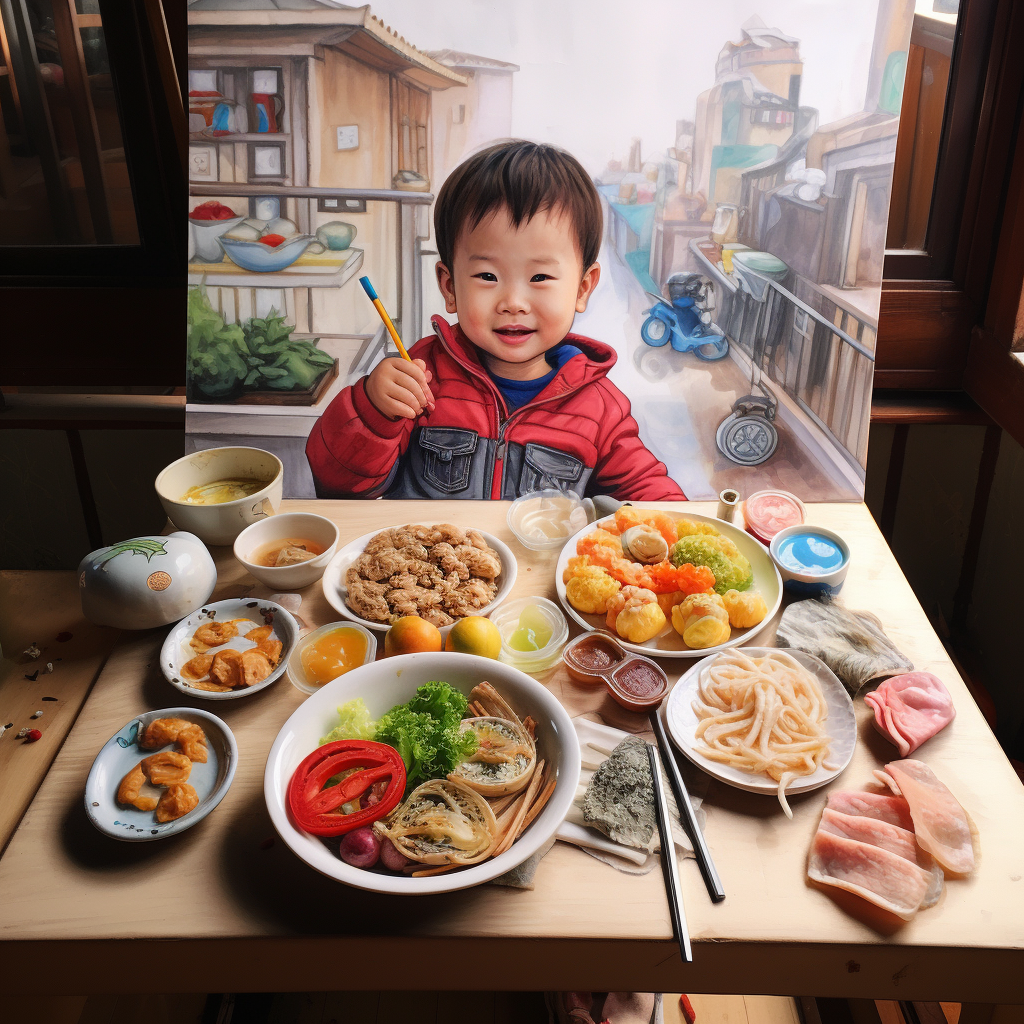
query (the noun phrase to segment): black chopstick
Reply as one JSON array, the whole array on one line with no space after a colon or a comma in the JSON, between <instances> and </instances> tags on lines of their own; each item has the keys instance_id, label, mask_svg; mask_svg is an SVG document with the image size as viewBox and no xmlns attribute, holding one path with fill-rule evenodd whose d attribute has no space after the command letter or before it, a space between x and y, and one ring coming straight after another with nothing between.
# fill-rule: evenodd
<instances>
[{"instance_id":1,"label":"black chopstick","mask_svg":"<svg viewBox=\"0 0 1024 1024\"><path fill-rule=\"evenodd\" d=\"M702 832L696 819L685 783L680 772L670 741L660 717L658 709L654 708L649 715L658 743L659 748L676 800L682 822L694 846L697 861L709 895L713 902L717 903L725 900L725 893Z\"/></svg>"},{"instance_id":2,"label":"black chopstick","mask_svg":"<svg viewBox=\"0 0 1024 1024\"><path fill-rule=\"evenodd\" d=\"M678 941L683 962L692 962L692 953L685 915L669 809L665 791L662 782L657 750L653 745L647 744L654 791L656 813L660 836L660 842L663 859L665 883L675 935Z\"/></svg>"}]
</instances>

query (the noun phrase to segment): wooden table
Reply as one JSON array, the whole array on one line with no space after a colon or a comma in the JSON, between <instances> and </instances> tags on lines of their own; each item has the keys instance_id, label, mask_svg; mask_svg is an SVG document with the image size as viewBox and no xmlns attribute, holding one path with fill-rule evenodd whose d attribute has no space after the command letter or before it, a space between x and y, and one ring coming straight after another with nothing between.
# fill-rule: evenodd
<instances>
[{"instance_id":1,"label":"wooden table","mask_svg":"<svg viewBox=\"0 0 1024 1024\"><path fill-rule=\"evenodd\" d=\"M490 887L423 899L386 898L345 888L312 872L275 837L262 800L263 769L272 739L303 696L284 680L251 698L215 705L239 741L240 763L232 789L215 814L173 840L119 845L92 829L82 809L83 782L99 747L137 712L182 703L159 673L155 657L166 630L123 634L0 863L0 957L9 991L54 993L362 989L584 989L793 994L1000 1003L1024 1003L1024 790L953 667L863 504L810 505L808 521L834 528L850 541L854 559L842 599L849 607L873 610L917 668L938 673L950 688L958 713L955 723L919 751L966 807L980 831L981 859L974 878L950 883L941 903L891 935L874 930L805 882L805 856L823 804L821 791L794 799L794 821L785 820L776 801L712 783L706 802L708 840L729 896L723 904L711 905L693 861L682 864L684 892L695 963L684 967L673 944L661 872L627 877L561 843L540 864L533 892ZM520 561L515 593L554 596L553 555L524 551L507 532L504 502L320 502L286 502L286 510L315 510L340 524L343 541L392 523L447 520L491 531L511 543ZM861 742L839 785L858 789L870 782L872 769L894 758L894 749L873 732L863 701L856 701ZM644 727L600 693L576 686L557 668L543 681L577 713L596 711L618 726ZM223 549L217 552L220 580L216 597L266 594ZM304 591L300 613L309 625L336 619L317 585ZM690 663L664 661L672 679ZM711 513L713 505L693 503L692 510Z\"/></svg>"}]
</instances>

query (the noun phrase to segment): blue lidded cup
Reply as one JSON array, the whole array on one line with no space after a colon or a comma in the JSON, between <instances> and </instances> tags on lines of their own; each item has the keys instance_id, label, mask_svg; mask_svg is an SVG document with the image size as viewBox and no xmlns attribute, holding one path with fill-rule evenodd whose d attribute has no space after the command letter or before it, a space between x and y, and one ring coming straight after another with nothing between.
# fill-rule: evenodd
<instances>
[{"instance_id":1,"label":"blue lidded cup","mask_svg":"<svg viewBox=\"0 0 1024 1024\"><path fill-rule=\"evenodd\" d=\"M772 538L769 549L771 556L781 575L785 589L794 595L813 598L836 595L841 590L847 574L850 560L850 547L840 535L826 528L805 524L797 524L783 529Z\"/></svg>"}]
</instances>

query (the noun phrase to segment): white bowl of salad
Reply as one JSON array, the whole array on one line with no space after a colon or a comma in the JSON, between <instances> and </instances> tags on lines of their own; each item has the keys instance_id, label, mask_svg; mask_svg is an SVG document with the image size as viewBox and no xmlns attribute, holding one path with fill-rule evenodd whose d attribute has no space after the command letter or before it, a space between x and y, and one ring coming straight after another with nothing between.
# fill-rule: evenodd
<instances>
[{"instance_id":1,"label":"white bowl of salad","mask_svg":"<svg viewBox=\"0 0 1024 1024\"><path fill-rule=\"evenodd\" d=\"M520 865L548 842L572 805L580 774L580 752L571 720L559 701L540 683L514 667L473 655L439 652L396 656L364 665L329 683L305 700L282 727L269 753L264 782L265 799L276 831L299 858L326 876L357 888L384 893L416 895L453 891L485 883Z\"/></svg>"}]
</instances>

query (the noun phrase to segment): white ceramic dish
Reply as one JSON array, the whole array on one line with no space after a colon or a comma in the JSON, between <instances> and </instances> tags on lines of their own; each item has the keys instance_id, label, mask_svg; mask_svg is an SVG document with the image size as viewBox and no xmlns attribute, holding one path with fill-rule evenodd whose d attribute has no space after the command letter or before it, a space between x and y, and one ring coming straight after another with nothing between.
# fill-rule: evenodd
<instances>
[{"instance_id":1,"label":"white ceramic dish","mask_svg":"<svg viewBox=\"0 0 1024 1024\"><path fill-rule=\"evenodd\" d=\"M259 448L241 447L224 447L196 451L170 464L156 477L155 488L166 513L177 528L193 533L206 543L214 545L230 545L247 526L276 512L281 505L283 490L283 465L278 457ZM248 478L266 481L263 487L251 495L232 501L206 505L190 504L180 499L192 487L205 485L218 480Z\"/></svg>"},{"instance_id":2,"label":"white ceramic dish","mask_svg":"<svg viewBox=\"0 0 1024 1024\"><path fill-rule=\"evenodd\" d=\"M262 519L245 528L234 541L234 555L252 576L274 590L296 590L312 584L322 577L325 569L336 552L339 536L338 528L332 521L322 516L310 513L283 513ZM302 539L310 541L324 549L320 554L306 561L286 566L268 566L257 564L252 560L259 549L273 542L288 539Z\"/></svg>"},{"instance_id":3,"label":"white ceramic dish","mask_svg":"<svg viewBox=\"0 0 1024 1024\"><path fill-rule=\"evenodd\" d=\"M291 614L275 602L246 598L226 600L205 605L172 628L161 648L160 665L163 675L172 686L190 697L208 700L226 700L247 697L269 686L283 674L299 636L299 626ZM193 657L194 653L188 643L198 627L210 621L225 621L233 619L250 619L255 627L265 625L265 610L273 610L273 635L282 642L282 652L278 664L267 678L256 685L226 692L205 691L189 685L180 677L181 666ZM255 647L255 643L240 634L222 645L210 650L214 652L231 648L242 651Z\"/></svg>"},{"instance_id":4,"label":"white ceramic dish","mask_svg":"<svg viewBox=\"0 0 1024 1024\"><path fill-rule=\"evenodd\" d=\"M580 774L580 748L568 713L546 688L517 669L489 659L455 653L422 653L392 657L358 668L328 684L304 701L286 722L272 745L265 772L264 792L271 819L279 835L301 860L328 877L358 888L389 894L416 895L455 891L490 881L529 858L552 837L572 804ZM444 680L467 694L480 681L489 680L522 718L529 713L537 722L537 752L558 771L553 795L533 823L504 854L468 868L430 877L413 878L354 868L338 858L321 840L298 829L286 809L286 788L298 764L319 744L319 739L337 724L337 707L360 696L374 718L413 697L418 686L430 680Z\"/></svg>"},{"instance_id":5,"label":"white ceramic dish","mask_svg":"<svg viewBox=\"0 0 1024 1024\"><path fill-rule=\"evenodd\" d=\"M783 650L807 668L819 681L828 706L828 733L832 738L829 762L838 766L832 769L821 767L811 775L794 778L786 790L787 795L804 793L827 785L849 765L857 741L857 724L852 702L844 686L825 664L816 657L794 649L744 647L742 653L751 657L758 657ZM674 742L688 759L714 778L746 791L776 796L779 783L765 775L755 775L709 759L700 754L695 745L694 736L698 718L691 705L698 692L700 674L716 660L711 658L692 667L679 678L664 704L664 713L667 729Z\"/></svg>"},{"instance_id":6,"label":"white ceramic dish","mask_svg":"<svg viewBox=\"0 0 1024 1024\"><path fill-rule=\"evenodd\" d=\"M360 617L348 607L346 600L347 591L344 580L347 569L362 553L369 541L381 531L375 530L348 543L339 550L326 568L322 580L323 592L329 604L342 616L371 630L387 631L391 624L376 622ZM497 552L501 562L502 570L498 579L499 587L494 599L474 614L487 616L505 600L511 592L517 576L517 560L507 545L491 534L480 531L489 546ZM451 626L441 627L441 635L446 635Z\"/></svg>"},{"instance_id":7,"label":"white ceramic dish","mask_svg":"<svg viewBox=\"0 0 1024 1024\"><path fill-rule=\"evenodd\" d=\"M627 650L650 657L687 658L701 658L751 640L770 622L780 607L782 596L782 580L766 547L737 526L715 518L688 512L669 511L665 513L676 520L685 518L712 524L724 536L731 540L751 564L753 575L752 590L758 591L764 599L768 609L767 615L757 626L744 630L732 629L730 639L721 645L704 649L692 649L686 646L681 637L668 622L660 634L642 644L633 644L619 637L619 643ZM555 572L556 589L560 602L574 621L589 630L606 628L605 616L585 614L574 609L567 599L563 574L570 557L576 556L577 541L609 519L606 518L581 530L567 541L560 554Z\"/></svg>"},{"instance_id":8,"label":"white ceramic dish","mask_svg":"<svg viewBox=\"0 0 1024 1024\"><path fill-rule=\"evenodd\" d=\"M362 665L375 661L378 640L374 634L357 623L347 622L330 623L316 629L302 637L294 646L287 663L287 675L290 682L303 693L314 694L328 684L318 685L309 682L301 660L302 653L309 643L313 643L334 630L342 628L357 632L365 638L366 649Z\"/></svg>"},{"instance_id":9,"label":"white ceramic dish","mask_svg":"<svg viewBox=\"0 0 1024 1024\"><path fill-rule=\"evenodd\" d=\"M205 710L178 707L146 712L131 720L102 747L92 765L85 788L85 808L90 821L100 831L117 840L143 842L166 838L186 830L209 814L223 799L232 783L238 759L237 746L232 732L223 721ZM194 762L188 781L195 789L199 798L198 807L171 822L157 823L154 812L120 806L116 801L117 790L123 778L140 760L158 751L138 748L137 737L154 719L171 717L184 719L202 726L207 738L208 759L206 763ZM172 744L158 750L174 750Z\"/></svg>"}]
</instances>

